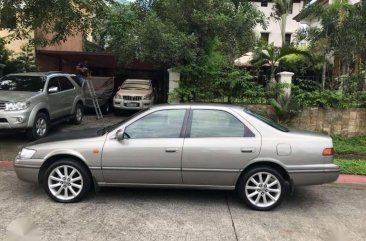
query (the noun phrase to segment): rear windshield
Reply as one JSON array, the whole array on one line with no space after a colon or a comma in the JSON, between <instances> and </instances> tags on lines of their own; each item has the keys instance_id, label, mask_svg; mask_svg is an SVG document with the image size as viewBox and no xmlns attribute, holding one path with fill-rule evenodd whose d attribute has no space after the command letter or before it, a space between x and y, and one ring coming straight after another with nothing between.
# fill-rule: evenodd
<instances>
[{"instance_id":1,"label":"rear windshield","mask_svg":"<svg viewBox=\"0 0 366 241\"><path fill-rule=\"evenodd\" d=\"M0 79L0 90L13 91L21 91L36 92L42 92L45 84L45 78L38 76L5 76Z\"/></svg>"},{"instance_id":2,"label":"rear windshield","mask_svg":"<svg viewBox=\"0 0 366 241\"><path fill-rule=\"evenodd\" d=\"M248 110L244 110L244 112L252 116L261 121L274 128L283 132L290 132L288 131L290 130L285 127L276 123L272 120L259 114Z\"/></svg>"}]
</instances>

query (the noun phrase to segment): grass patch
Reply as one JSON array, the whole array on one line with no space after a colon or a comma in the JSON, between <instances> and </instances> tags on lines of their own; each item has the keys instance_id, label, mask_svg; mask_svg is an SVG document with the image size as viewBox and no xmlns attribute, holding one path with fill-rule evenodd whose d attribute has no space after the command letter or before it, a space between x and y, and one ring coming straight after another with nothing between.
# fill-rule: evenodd
<instances>
[{"instance_id":1,"label":"grass patch","mask_svg":"<svg viewBox=\"0 0 366 241\"><path fill-rule=\"evenodd\" d=\"M336 154L347 154L362 155L366 155L366 136L354 137L348 137L334 136L332 137L335 151Z\"/></svg>"},{"instance_id":2,"label":"grass patch","mask_svg":"<svg viewBox=\"0 0 366 241\"><path fill-rule=\"evenodd\" d=\"M343 174L362 175L366 175L366 160L351 160L339 159L335 159L335 163L340 166L341 172Z\"/></svg>"}]
</instances>

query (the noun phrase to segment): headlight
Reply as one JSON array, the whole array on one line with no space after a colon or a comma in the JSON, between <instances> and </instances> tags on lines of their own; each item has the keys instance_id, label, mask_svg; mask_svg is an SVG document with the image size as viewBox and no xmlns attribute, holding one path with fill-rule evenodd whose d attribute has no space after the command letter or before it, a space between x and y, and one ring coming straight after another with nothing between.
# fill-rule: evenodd
<instances>
[{"instance_id":1,"label":"headlight","mask_svg":"<svg viewBox=\"0 0 366 241\"><path fill-rule=\"evenodd\" d=\"M13 111L24 110L28 108L29 106L29 102L18 102L14 103L5 103L5 111Z\"/></svg>"},{"instance_id":2,"label":"headlight","mask_svg":"<svg viewBox=\"0 0 366 241\"><path fill-rule=\"evenodd\" d=\"M116 94L115 97L117 99L121 99L122 97L122 95L120 94Z\"/></svg>"},{"instance_id":3,"label":"headlight","mask_svg":"<svg viewBox=\"0 0 366 241\"><path fill-rule=\"evenodd\" d=\"M145 96L144 95L143 100L150 100L151 98L151 94Z\"/></svg>"},{"instance_id":4,"label":"headlight","mask_svg":"<svg viewBox=\"0 0 366 241\"><path fill-rule=\"evenodd\" d=\"M25 148L24 148L19 152L18 157L20 159L28 159L32 158L32 157L36 152L36 150L29 149Z\"/></svg>"}]
</instances>

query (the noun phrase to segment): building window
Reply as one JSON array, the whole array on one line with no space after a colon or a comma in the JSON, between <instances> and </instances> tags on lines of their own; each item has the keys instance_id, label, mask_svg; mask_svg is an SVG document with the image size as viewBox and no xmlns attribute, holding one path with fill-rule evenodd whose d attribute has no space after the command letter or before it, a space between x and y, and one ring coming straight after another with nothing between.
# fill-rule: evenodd
<instances>
[{"instance_id":1,"label":"building window","mask_svg":"<svg viewBox=\"0 0 366 241\"><path fill-rule=\"evenodd\" d=\"M286 33L285 36L285 42L286 46L289 46L291 43L291 35L293 34L289 33Z\"/></svg>"},{"instance_id":2,"label":"building window","mask_svg":"<svg viewBox=\"0 0 366 241\"><path fill-rule=\"evenodd\" d=\"M261 7L267 7L268 5L268 0L261 0Z\"/></svg>"},{"instance_id":3,"label":"building window","mask_svg":"<svg viewBox=\"0 0 366 241\"><path fill-rule=\"evenodd\" d=\"M269 33L262 32L260 37L261 41L262 41L266 43L270 42L269 41Z\"/></svg>"}]
</instances>

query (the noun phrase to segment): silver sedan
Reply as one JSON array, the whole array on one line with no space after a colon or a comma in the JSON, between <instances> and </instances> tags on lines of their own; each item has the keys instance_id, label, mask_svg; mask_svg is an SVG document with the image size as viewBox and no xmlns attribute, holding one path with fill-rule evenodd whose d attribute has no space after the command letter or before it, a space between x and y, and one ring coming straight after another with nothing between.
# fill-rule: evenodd
<instances>
[{"instance_id":1,"label":"silver sedan","mask_svg":"<svg viewBox=\"0 0 366 241\"><path fill-rule=\"evenodd\" d=\"M321 184L335 181L339 174L339 167L333 163L333 148L332 139L327 136L302 130L288 129L275 123L268 119L257 114L236 106L187 104L185 105L166 105L156 106L138 113L126 120L104 128L91 129L61 134L42 139L23 148L15 160L15 170L19 178L26 181L42 184L47 194L55 201L68 203L78 201L84 197L91 189L105 186L132 187L165 187L217 189L236 190L242 200L250 207L257 210L269 210L279 205L288 191L292 190L294 186Z\"/></svg>"}]
</instances>

